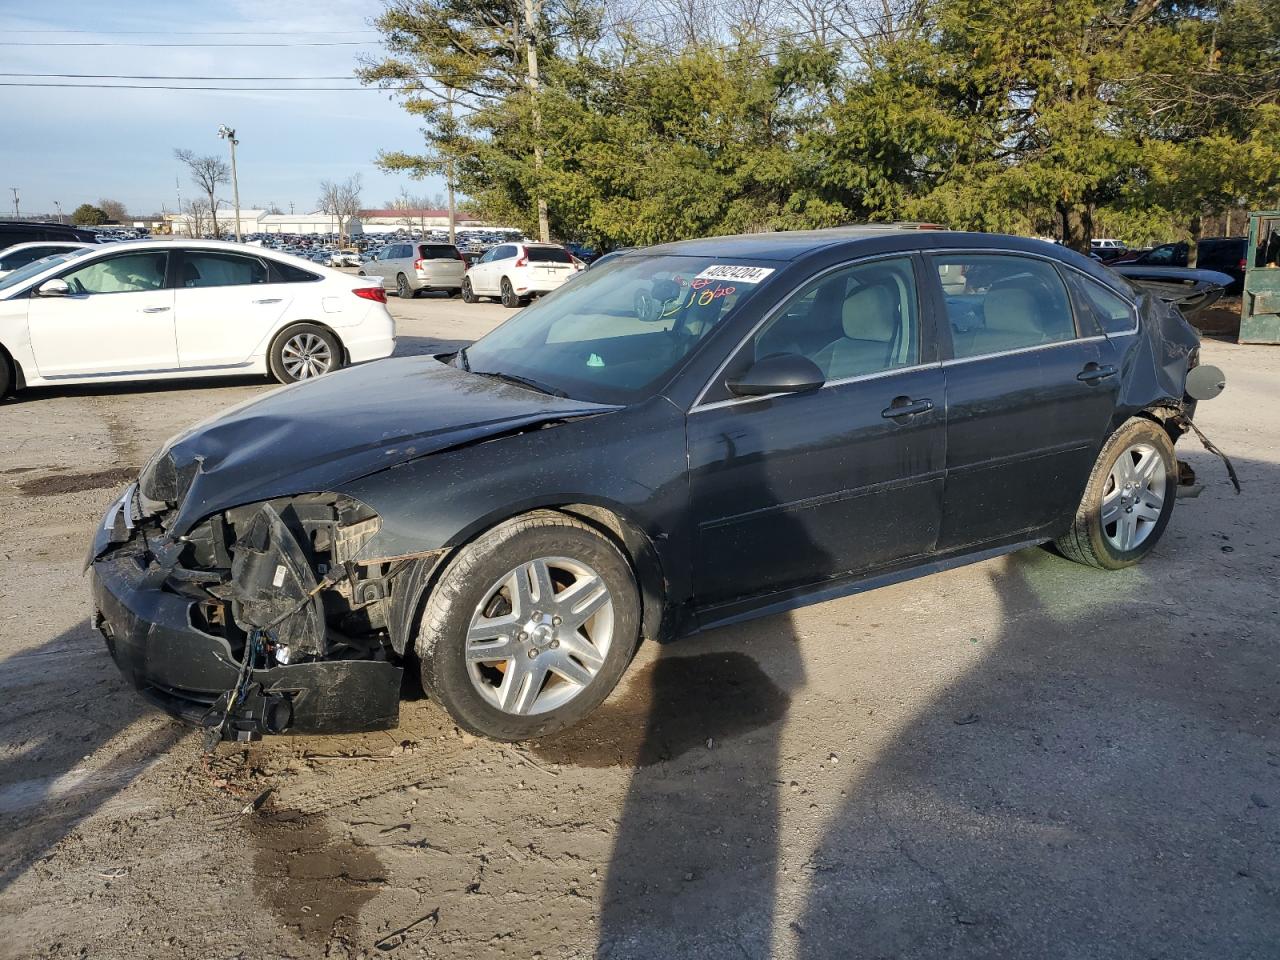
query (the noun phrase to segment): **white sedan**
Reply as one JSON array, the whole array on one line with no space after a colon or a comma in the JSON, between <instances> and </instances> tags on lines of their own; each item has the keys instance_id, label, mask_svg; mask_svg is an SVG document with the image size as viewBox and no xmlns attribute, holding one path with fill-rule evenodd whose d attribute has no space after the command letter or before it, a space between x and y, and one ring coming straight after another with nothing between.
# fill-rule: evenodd
<instances>
[{"instance_id":1,"label":"white sedan","mask_svg":"<svg viewBox=\"0 0 1280 960\"><path fill-rule=\"evenodd\" d=\"M390 356L395 346L394 325L381 284L258 247L215 241L144 240L89 247L31 263L0 279L0 397L15 387L266 373L285 383L310 378L353 363Z\"/></svg>"}]
</instances>

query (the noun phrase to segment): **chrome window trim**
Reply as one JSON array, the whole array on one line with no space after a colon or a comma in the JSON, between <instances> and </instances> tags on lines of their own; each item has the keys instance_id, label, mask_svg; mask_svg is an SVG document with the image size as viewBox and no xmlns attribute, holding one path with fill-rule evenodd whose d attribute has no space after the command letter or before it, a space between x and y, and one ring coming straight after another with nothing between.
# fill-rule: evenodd
<instances>
[{"instance_id":1,"label":"chrome window trim","mask_svg":"<svg viewBox=\"0 0 1280 960\"><path fill-rule=\"evenodd\" d=\"M754 337L764 325L775 318L791 301L796 294L806 286L838 270L889 259L907 259L911 264L914 279L914 258L921 251L913 250L870 255L836 264L806 278L785 295L783 299L754 325L727 354L712 376L704 383L688 413L709 409L715 409L732 404L745 403L774 398L789 394L774 394L756 397L736 397L704 404L703 399L712 385L718 381L731 361L750 339ZM931 366L938 366L937 362L909 367L903 367L826 383L820 389L833 385ZM923 304L920 291L916 282L915 296L918 315L923 316Z\"/></svg>"},{"instance_id":2,"label":"chrome window trim","mask_svg":"<svg viewBox=\"0 0 1280 960\"><path fill-rule=\"evenodd\" d=\"M1069 345L1092 342L1104 341L1108 339L1106 335L1095 335L1087 337L1079 337L1042 344L1036 344L1025 347L966 357L956 357L943 361L941 365L946 367L983 360L1027 353L1035 351L1051 349Z\"/></svg>"}]
</instances>

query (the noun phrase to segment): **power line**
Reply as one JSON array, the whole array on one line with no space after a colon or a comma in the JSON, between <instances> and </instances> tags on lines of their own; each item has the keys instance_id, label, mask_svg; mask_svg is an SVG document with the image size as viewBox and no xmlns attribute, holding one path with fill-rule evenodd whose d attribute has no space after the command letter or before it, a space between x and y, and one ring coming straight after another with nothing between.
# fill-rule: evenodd
<instances>
[{"instance_id":1,"label":"power line","mask_svg":"<svg viewBox=\"0 0 1280 960\"><path fill-rule=\"evenodd\" d=\"M231 81L308 81L335 80L353 80L359 78L350 74L326 76L322 75L312 76L213 76L191 75L122 75L55 73L0 73L0 77L79 79L148 80ZM425 78L434 79L435 75L425 74L414 74L403 79Z\"/></svg>"},{"instance_id":2,"label":"power line","mask_svg":"<svg viewBox=\"0 0 1280 960\"><path fill-rule=\"evenodd\" d=\"M101 90L124 89L141 89L179 91L185 90L202 91L266 91L279 92L302 91L352 91L393 92L384 88L368 86L345 87L327 86L214 86L210 85L192 86L183 86L160 84L115 84L107 85L88 83L60 83L14 82L0 82L0 87L39 88L52 89L94 89Z\"/></svg>"},{"instance_id":3,"label":"power line","mask_svg":"<svg viewBox=\"0 0 1280 960\"><path fill-rule=\"evenodd\" d=\"M306 41L295 43L241 43L237 42L191 43L164 43L105 41L0 41L0 46L13 47L122 47L167 48L181 47L188 48L223 47L254 48L360 46L374 45L378 41Z\"/></svg>"},{"instance_id":4,"label":"power line","mask_svg":"<svg viewBox=\"0 0 1280 960\"><path fill-rule=\"evenodd\" d=\"M125 30L119 31L61 29L17 29L0 27L9 33L28 34L54 34L124 36L130 35L219 36L237 36L241 35L260 36L264 30L228 31L216 31L212 30L190 31ZM295 35L371 35L379 33L374 30L353 31L349 30L303 31L290 29L289 33Z\"/></svg>"}]
</instances>

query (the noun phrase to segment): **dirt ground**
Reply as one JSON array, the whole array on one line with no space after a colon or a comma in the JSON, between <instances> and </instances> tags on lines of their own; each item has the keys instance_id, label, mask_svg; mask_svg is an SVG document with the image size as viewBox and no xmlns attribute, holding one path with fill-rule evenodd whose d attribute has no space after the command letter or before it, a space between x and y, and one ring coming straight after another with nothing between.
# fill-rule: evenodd
<instances>
[{"instance_id":1,"label":"dirt ground","mask_svg":"<svg viewBox=\"0 0 1280 960\"><path fill-rule=\"evenodd\" d=\"M181 426L268 387L260 381L35 391L0 411L0 958L537 957L679 958L964 957L1276 957L1280 928L1280 349L1208 341L1203 356L1228 371L1227 393L1202 407L1201 425L1235 460L1245 492L1234 494L1218 461L1190 442L1181 449L1205 486L1199 497L1180 499L1166 538L1143 566L1106 575L1035 550L643 651L616 694L583 726L541 744L501 745L461 735L438 708L420 698L404 703L399 730L363 736L279 739L202 756L197 735L147 708L120 678L92 629L82 564L93 523L151 450ZM499 307L424 300L398 305L406 353L477 334L508 314Z\"/></svg>"}]
</instances>

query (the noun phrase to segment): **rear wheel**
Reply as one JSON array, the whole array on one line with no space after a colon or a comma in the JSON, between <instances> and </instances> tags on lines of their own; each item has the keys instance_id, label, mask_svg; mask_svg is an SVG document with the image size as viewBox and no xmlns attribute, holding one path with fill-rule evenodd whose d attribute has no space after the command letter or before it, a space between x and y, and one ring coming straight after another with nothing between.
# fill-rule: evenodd
<instances>
[{"instance_id":1,"label":"rear wheel","mask_svg":"<svg viewBox=\"0 0 1280 960\"><path fill-rule=\"evenodd\" d=\"M402 273L397 275L396 286L398 296L402 299L409 299L413 296L413 292L408 283L406 276Z\"/></svg>"},{"instance_id":2,"label":"rear wheel","mask_svg":"<svg viewBox=\"0 0 1280 960\"><path fill-rule=\"evenodd\" d=\"M1137 418L1129 420L1103 445L1070 531L1054 542L1057 549L1072 560L1104 569L1118 569L1137 563L1154 548L1169 521L1176 496L1177 466L1172 443L1164 429L1153 421Z\"/></svg>"},{"instance_id":3,"label":"rear wheel","mask_svg":"<svg viewBox=\"0 0 1280 960\"><path fill-rule=\"evenodd\" d=\"M0 350L0 400L10 395L15 385L14 368L10 359L3 350Z\"/></svg>"},{"instance_id":4,"label":"rear wheel","mask_svg":"<svg viewBox=\"0 0 1280 960\"><path fill-rule=\"evenodd\" d=\"M417 643L424 689L446 709L459 726L471 732L501 740L520 740L546 735L565 728L587 716L616 686L632 657L639 637L639 596L630 565L616 545L588 525L553 511L541 511L504 523L462 548L449 564L426 603Z\"/></svg>"},{"instance_id":5,"label":"rear wheel","mask_svg":"<svg viewBox=\"0 0 1280 960\"><path fill-rule=\"evenodd\" d=\"M462 288L452 288L447 291L450 298L453 298L457 297L463 293Z\"/></svg>"},{"instance_id":6,"label":"rear wheel","mask_svg":"<svg viewBox=\"0 0 1280 960\"><path fill-rule=\"evenodd\" d=\"M509 279L510 278L504 277L501 282L501 302L503 306L512 309L522 306L524 303L521 298L516 295Z\"/></svg>"},{"instance_id":7,"label":"rear wheel","mask_svg":"<svg viewBox=\"0 0 1280 960\"><path fill-rule=\"evenodd\" d=\"M271 374L282 383L290 383L316 377L340 368L343 364L343 354L337 338L330 332L316 325L303 323L288 327L278 335L272 345L269 356Z\"/></svg>"},{"instance_id":8,"label":"rear wheel","mask_svg":"<svg viewBox=\"0 0 1280 960\"><path fill-rule=\"evenodd\" d=\"M461 295L464 302L470 304L478 303L478 298L474 293L470 279L466 277L461 288Z\"/></svg>"}]
</instances>

